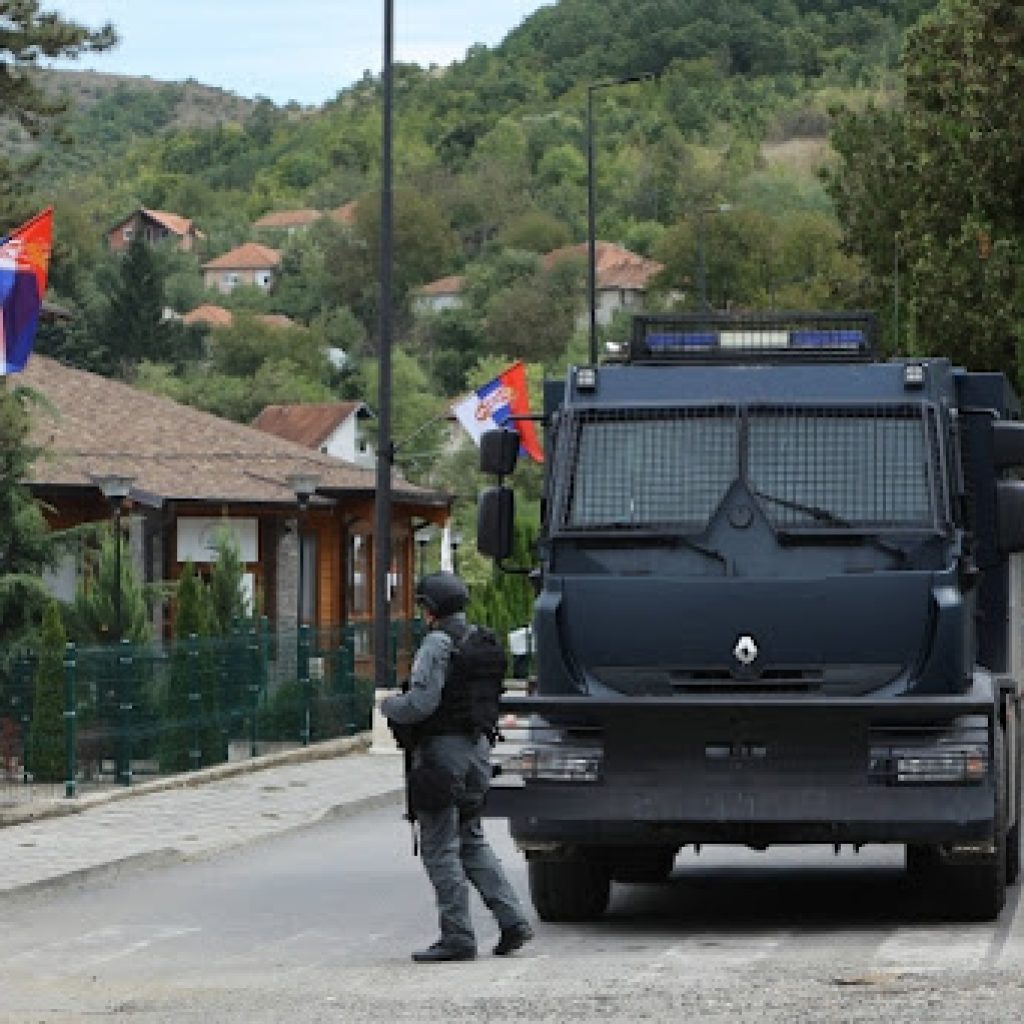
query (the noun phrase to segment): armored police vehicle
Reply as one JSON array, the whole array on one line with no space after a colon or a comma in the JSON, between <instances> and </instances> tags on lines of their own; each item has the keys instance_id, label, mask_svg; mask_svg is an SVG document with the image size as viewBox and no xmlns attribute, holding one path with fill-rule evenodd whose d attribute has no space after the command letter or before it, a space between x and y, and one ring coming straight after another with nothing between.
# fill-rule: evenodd
<instances>
[{"instance_id":1,"label":"armored police vehicle","mask_svg":"<svg viewBox=\"0 0 1024 1024\"><path fill-rule=\"evenodd\" d=\"M874 320L869 314L767 316L639 316L627 356L570 370L567 381L545 384L545 485L533 625L537 670L526 695L506 698L501 764L487 813L508 818L515 841L526 854L532 899L542 920L582 920L604 913L612 882L665 880L684 845L741 844L760 850L774 844L903 844L908 871L929 889L937 911L979 920L998 916L1020 864L1020 748L1024 516L1024 430L1017 400L1002 374L968 372L941 358L882 360L873 356ZM506 569L510 553L514 495L503 479L513 471L519 435L499 430L482 439L481 467L500 478L480 499L479 548Z\"/></svg>"}]
</instances>

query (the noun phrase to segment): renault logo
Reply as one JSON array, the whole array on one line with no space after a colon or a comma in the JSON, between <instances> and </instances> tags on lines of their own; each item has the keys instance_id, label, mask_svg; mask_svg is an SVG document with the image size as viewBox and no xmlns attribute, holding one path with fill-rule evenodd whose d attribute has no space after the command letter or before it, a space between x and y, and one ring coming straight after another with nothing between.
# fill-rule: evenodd
<instances>
[{"instance_id":1,"label":"renault logo","mask_svg":"<svg viewBox=\"0 0 1024 1024\"><path fill-rule=\"evenodd\" d=\"M733 654L736 659L741 665L748 666L752 665L757 658L759 651L755 640L749 635L742 635L738 639L733 649Z\"/></svg>"}]
</instances>

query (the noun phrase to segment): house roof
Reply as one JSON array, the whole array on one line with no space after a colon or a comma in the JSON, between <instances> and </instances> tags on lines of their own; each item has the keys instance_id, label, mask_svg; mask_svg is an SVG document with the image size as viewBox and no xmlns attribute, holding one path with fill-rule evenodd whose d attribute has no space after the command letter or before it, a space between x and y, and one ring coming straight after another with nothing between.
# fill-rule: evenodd
<instances>
[{"instance_id":1,"label":"house roof","mask_svg":"<svg viewBox=\"0 0 1024 1024\"><path fill-rule=\"evenodd\" d=\"M234 321L234 313L226 308L214 304L204 303L192 310L181 318L183 323L188 325L202 323L212 327L227 327L232 325ZM294 320L283 314L254 314L256 319L270 326L280 328L297 326Z\"/></svg>"},{"instance_id":2,"label":"house roof","mask_svg":"<svg viewBox=\"0 0 1024 1024\"><path fill-rule=\"evenodd\" d=\"M34 411L31 441L46 450L34 463L30 481L36 488L94 487L90 474L116 473L134 476L133 494L158 505L168 501L294 504L295 497L286 479L290 473L305 472L320 475L319 493L370 497L375 489L375 471L356 466L247 425L236 423L94 374L65 367L54 360L36 355L29 360L21 382L41 393L56 412L41 405ZM399 503L444 506L448 496L413 485L396 474L393 478L394 498Z\"/></svg>"},{"instance_id":3,"label":"house roof","mask_svg":"<svg viewBox=\"0 0 1024 1024\"><path fill-rule=\"evenodd\" d=\"M353 415L372 416L364 402L351 402L274 405L266 406L252 422L253 427L308 447L319 447L339 426Z\"/></svg>"},{"instance_id":4,"label":"house roof","mask_svg":"<svg viewBox=\"0 0 1024 1024\"><path fill-rule=\"evenodd\" d=\"M204 264L202 269L247 270L256 270L276 267L280 263L281 257L280 251L255 242L247 242Z\"/></svg>"},{"instance_id":5,"label":"house roof","mask_svg":"<svg viewBox=\"0 0 1024 1024\"><path fill-rule=\"evenodd\" d=\"M599 289L645 290L651 278L664 269L663 264L646 258L615 243L598 240L595 244L595 256L596 284ZM588 258L588 243L557 248L541 257L541 266L548 271L561 260L571 258Z\"/></svg>"},{"instance_id":6,"label":"house roof","mask_svg":"<svg viewBox=\"0 0 1024 1024\"><path fill-rule=\"evenodd\" d=\"M189 325L197 323L202 323L212 326L230 326L233 321L233 314L229 310L214 304L204 303L182 316L182 323Z\"/></svg>"},{"instance_id":7,"label":"house roof","mask_svg":"<svg viewBox=\"0 0 1024 1024\"><path fill-rule=\"evenodd\" d=\"M201 237L202 233L196 230L192 220L171 212L140 208L140 212L145 216L155 221L176 235L183 236L193 233Z\"/></svg>"},{"instance_id":8,"label":"house roof","mask_svg":"<svg viewBox=\"0 0 1024 1024\"><path fill-rule=\"evenodd\" d=\"M110 230L113 230L123 225L137 214L160 225L173 234L184 237L191 233L199 238L205 238L204 234L196 228L192 220L175 213L140 207L116 223Z\"/></svg>"},{"instance_id":9,"label":"house roof","mask_svg":"<svg viewBox=\"0 0 1024 1024\"><path fill-rule=\"evenodd\" d=\"M350 225L354 223L356 218L357 201L353 200L335 209L329 211L329 216L338 221Z\"/></svg>"},{"instance_id":10,"label":"house roof","mask_svg":"<svg viewBox=\"0 0 1024 1024\"><path fill-rule=\"evenodd\" d=\"M307 227L323 216L322 211L312 209L277 210L265 214L254 222L254 228L283 229L303 227Z\"/></svg>"},{"instance_id":11,"label":"house roof","mask_svg":"<svg viewBox=\"0 0 1024 1024\"><path fill-rule=\"evenodd\" d=\"M416 289L417 294L424 296L434 296L459 294L462 290L465 283L465 277L461 275L450 275L428 283Z\"/></svg>"}]
</instances>

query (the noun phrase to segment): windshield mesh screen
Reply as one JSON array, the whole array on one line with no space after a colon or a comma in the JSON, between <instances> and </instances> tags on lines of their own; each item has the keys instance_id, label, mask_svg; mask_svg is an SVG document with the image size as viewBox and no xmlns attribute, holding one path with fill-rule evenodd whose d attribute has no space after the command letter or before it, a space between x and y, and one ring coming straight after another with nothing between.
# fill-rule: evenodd
<instances>
[{"instance_id":1,"label":"windshield mesh screen","mask_svg":"<svg viewBox=\"0 0 1024 1024\"><path fill-rule=\"evenodd\" d=\"M618 419L592 419L578 422L578 432L566 431L566 441L575 438L574 474L565 494L563 524L571 528L676 527L702 528L737 475L739 420L735 409L701 410L698 415L677 410Z\"/></svg>"},{"instance_id":2,"label":"windshield mesh screen","mask_svg":"<svg viewBox=\"0 0 1024 1024\"><path fill-rule=\"evenodd\" d=\"M940 457L934 410L921 406L838 409L765 407L619 411L615 414L581 412L560 426L556 464L573 468L556 480L553 505L559 528L572 530L669 529L703 530L735 481L743 480L768 521L777 529L938 529L944 524Z\"/></svg>"},{"instance_id":3,"label":"windshield mesh screen","mask_svg":"<svg viewBox=\"0 0 1024 1024\"><path fill-rule=\"evenodd\" d=\"M934 525L932 443L920 408L884 410L749 410L747 482L771 523L778 528L829 526L928 528Z\"/></svg>"}]
</instances>

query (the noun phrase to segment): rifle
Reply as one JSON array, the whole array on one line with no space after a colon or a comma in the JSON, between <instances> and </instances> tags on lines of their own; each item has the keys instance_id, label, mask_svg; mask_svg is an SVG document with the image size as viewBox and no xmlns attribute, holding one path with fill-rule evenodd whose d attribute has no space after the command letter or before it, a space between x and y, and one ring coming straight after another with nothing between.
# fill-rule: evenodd
<instances>
[{"instance_id":1,"label":"rifle","mask_svg":"<svg viewBox=\"0 0 1024 1024\"><path fill-rule=\"evenodd\" d=\"M413 856L418 856L418 839L417 820L412 804L409 781L412 768L412 748L408 746L403 746L403 759L405 798L405 812L403 816L410 824L412 836L412 848Z\"/></svg>"}]
</instances>

